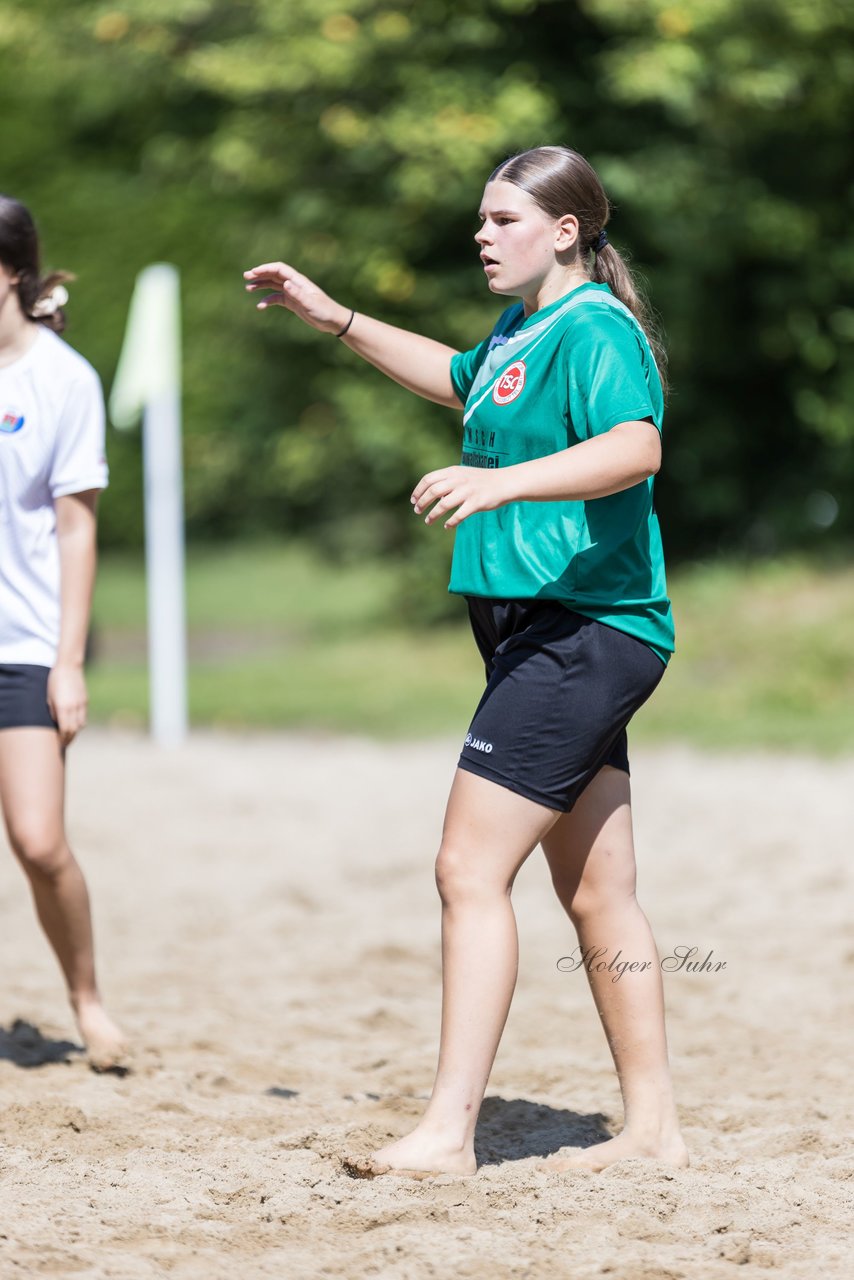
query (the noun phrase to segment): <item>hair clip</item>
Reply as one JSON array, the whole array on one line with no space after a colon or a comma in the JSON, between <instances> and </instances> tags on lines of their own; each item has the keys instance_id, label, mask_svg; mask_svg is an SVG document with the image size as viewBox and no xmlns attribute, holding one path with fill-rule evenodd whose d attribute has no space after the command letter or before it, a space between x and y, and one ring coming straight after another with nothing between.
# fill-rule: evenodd
<instances>
[{"instance_id":1,"label":"hair clip","mask_svg":"<svg viewBox=\"0 0 854 1280\"><path fill-rule=\"evenodd\" d=\"M62 284L58 284L47 294L37 300L31 312L32 316L37 318L52 316L67 303L69 298L68 291Z\"/></svg>"}]
</instances>

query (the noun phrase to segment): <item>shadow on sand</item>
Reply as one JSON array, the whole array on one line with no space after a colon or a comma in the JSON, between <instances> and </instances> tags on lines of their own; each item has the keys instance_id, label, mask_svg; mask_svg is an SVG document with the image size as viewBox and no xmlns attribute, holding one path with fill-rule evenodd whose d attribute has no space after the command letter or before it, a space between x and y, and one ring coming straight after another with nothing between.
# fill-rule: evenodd
<instances>
[{"instance_id":1,"label":"shadow on sand","mask_svg":"<svg viewBox=\"0 0 854 1280\"><path fill-rule=\"evenodd\" d=\"M614 1135L607 1126L607 1117L601 1113L579 1113L521 1099L507 1100L497 1097L487 1097L482 1106L475 1137L475 1150L478 1167L510 1161L550 1155L564 1147L585 1148L610 1138Z\"/></svg>"},{"instance_id":2,"label":"shadow on sand","mask_svg":"<svg viewBox=\"0 0 854 1280\"><path fill-rule=\"evenodd\" d=\"M60 1063L68 1064L73 1060L71 1055L81 1055L85 1052L82 1046L71 1041L52 1039L43 1035L38 1027L21 1019L16 1019L9 1028L0 1027L0 1060L10 1061L20 1068L31 1068Z\"/></svg>"}]
</instances>

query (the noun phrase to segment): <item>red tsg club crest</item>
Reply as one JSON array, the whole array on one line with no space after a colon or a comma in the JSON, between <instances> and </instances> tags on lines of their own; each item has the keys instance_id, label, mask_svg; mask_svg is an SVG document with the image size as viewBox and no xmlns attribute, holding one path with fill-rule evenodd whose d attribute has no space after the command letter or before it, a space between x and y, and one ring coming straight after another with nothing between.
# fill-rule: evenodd
<instances>
[{"instance_id":1,"label":"red tsg club crest","mask_svg":"<svg viewBox=\"0 0 854 1280\"><path fill-rule=\"evenodd\" d=\"M516 399L521 393L524 387L526 378L526 366L524 361L517 361L510 365L501 375L497 381L493 390L493 401L499 405L505 405Z\"/></svg>"}]
</instances>

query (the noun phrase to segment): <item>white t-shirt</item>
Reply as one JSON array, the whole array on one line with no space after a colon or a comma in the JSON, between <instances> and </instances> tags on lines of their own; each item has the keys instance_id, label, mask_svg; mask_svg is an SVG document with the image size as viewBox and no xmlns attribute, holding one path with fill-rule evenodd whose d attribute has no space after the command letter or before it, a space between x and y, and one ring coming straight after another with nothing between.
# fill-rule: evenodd
<instances>
[{"instance_id":1,"label":"white t-shirt","mask_svg":"<svg viewBox=\"0 0 854 1280\"><path fill-rule=\"evenodd\" d=\"M61 496L107 487L108 473L105 456L105 411L100 379L90 364L52 331L41 325L30 349L14 363L0 368L0 663L54 666L60 631L60 570L54 501Z\"/></svg>"}]
</instances>

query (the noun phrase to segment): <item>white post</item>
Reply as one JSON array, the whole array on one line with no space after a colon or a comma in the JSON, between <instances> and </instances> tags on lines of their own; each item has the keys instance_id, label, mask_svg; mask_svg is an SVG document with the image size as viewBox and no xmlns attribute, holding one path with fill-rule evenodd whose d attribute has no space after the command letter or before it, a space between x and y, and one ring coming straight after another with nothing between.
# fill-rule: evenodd
<instances>
[{"instance_id":1,"label":"white post","mask_svg":"<svg viewBox=\"0 0 854 1280\"><path fill-rule=\"evenodd\" d=\"M151 733L158 745L175 746L185 738L187 730L187 700L182 457L181 450L179 277L176 268L167 264L153 264L139 274L134 291L125 338L110 401L112 422L121 429L135 424L142 410L145 489L145 528Z\"/></svg>"},{"instance_id":2,"label":"white post","mask_svg":"<svg viewBox=\"0 0 854 1280\"><path fill-rule=\"evenodd\" d=\"M183 495L180 408L177 388L174 394L164 392L146 405L143 422L143 441L145 484L145 528L151 731L155 741L164 746L178 745L185 738L187 731L187 702Z\"/></svg>"}]
</instances>

